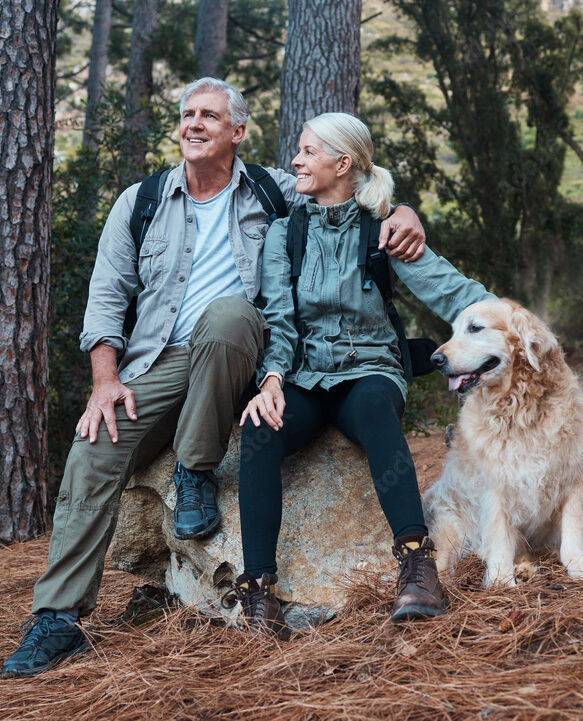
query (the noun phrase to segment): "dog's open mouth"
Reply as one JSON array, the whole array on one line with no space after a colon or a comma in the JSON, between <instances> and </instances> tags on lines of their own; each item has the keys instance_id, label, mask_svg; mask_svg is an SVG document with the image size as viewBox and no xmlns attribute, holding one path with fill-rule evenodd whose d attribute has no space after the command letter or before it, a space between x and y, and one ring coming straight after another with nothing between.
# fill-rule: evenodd
<instances>
[{"instance_id":1,"label":"dog's open mouth","mask_svg":"<svg viewBox=\"0 0 583 721\"><path fill-rule=\"evenodd\" d=\"M452 375L448 376L448 387L450 391L457 391L462 394L466 393L476 386L479 382L481 375L495 368L500 362L500 358L492 356L478 369L470 373L466 373L458 375Z\"/></svg>"}]
</instances>

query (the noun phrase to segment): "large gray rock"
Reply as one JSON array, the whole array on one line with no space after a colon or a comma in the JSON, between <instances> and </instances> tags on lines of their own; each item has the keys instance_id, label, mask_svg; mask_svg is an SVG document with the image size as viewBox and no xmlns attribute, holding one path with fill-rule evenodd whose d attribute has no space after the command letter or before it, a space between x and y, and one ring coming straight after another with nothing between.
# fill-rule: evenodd
<instances>
[{"instance_id":1,"label":"large gray rock","mask_svg":"<svg viewBox=\"0 0 583 721\"><path fill-rule=\"evenodd\" d=\"M335 430L330 428L313 444L285 461L283 467L283 519L278 548L278 596L286 602L285 613L289 624L300 628L330 618L345 600L341 581L354 569L385 570L392 563L390 530L378 503L364 452ZM237 487L241 431L236 427L232 435L228 451L216 473L219 483L219 502L222 518L218 531L208 539L181 541L173 536L172 510L175 503L175 490L171 479L176 456L168 449L148 468L134 475L122 497L120 517L110 552L116 567L164 584L185 603L228 616L237 612L220 609L219 599L243 568L240 535Z\"/></svg>"}]
</instances>

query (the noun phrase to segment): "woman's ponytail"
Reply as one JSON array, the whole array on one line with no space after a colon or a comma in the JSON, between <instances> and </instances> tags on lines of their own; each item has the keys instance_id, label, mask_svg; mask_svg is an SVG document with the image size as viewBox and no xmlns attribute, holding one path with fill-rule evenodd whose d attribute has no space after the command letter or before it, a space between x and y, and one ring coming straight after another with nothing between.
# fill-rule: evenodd
<instances>
[{"instance_id":1,"label":"woman's ponytail","mask_svg":"<svg viewBox=\"0 0 583 721\"><path fill-rule=\"evenodd\" d=\"M394 182L391 173L384 168L374 165L370 163L369 169L362 171L356 168L355 173L354 196L357 203L360 207L368 210L376 218L384 219L390 214L391 200L394 189Z\"/></svg>"}]
</instances>

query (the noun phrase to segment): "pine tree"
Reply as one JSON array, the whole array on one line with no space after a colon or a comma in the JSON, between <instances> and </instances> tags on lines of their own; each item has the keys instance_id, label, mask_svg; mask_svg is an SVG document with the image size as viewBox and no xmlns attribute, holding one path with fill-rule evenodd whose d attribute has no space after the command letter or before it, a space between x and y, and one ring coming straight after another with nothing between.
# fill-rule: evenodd
<instances>
[{"instance_id":1,"label":"pine tree","mask_svg":"<svg viewBox=\"0 0 583 721\"><path fill-rule=\"evenodd\" d=\"M46 530L47 482L48 303L50 250L52 162L54 142L54 109L57 0L38 0L33 4L12 0L4 0L0 12L0 56L11 60L0 64L0 94L1 98L0 147L2 162L0 169L0 317L0 446L2 450L0 469L0 542L8 543L38 536Z\"/></svg>"},{"instance_id":2,"label":"pine tree","mask_svg":"<svg viewBox=\"0 0 583 721\"><path fill-rule=\"evenodd\" d=\"M358 108L360 81L360 25L362 0L289 0L289 22L281 80L281 105L278 165L289 169L291 160L297 151L297 143L303 122L323 112L340 111L356 113Z\"/></svg>"}]
</instances>

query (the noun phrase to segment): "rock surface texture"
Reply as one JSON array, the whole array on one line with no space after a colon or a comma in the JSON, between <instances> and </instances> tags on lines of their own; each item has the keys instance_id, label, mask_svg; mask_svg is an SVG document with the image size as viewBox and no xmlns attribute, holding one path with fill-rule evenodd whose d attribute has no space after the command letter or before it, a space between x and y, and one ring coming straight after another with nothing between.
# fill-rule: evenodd
<instances>
[{"instance_id":1,"label":"rock surface texture","mask_svg":"<svg viewBox=\"0 0 583 721\"><path fill-rule=\"evenodd\" d=\"M364 452L334 429L329 429L310 446L285 461L283 467L283 518L278 547L278 597L283 600L287 623L299 629L331 618L344 602L342 582L353 569L384 570L393 565L391 550L392 539L388 525L378 503ZM240 432L238 428L233 432L227 454L216 472L219 486L218 500L223 518L217 532L206 539L181 541L174 537L172 515L176 495L172 479L175 457L171 450L166 451L148 468L135 474L122 496L120 518L110 551L116 567L162 584L185 604L194 605L212 614L234 615L238 610L228 611L220 607L219 599L243 568L240 534L237 485L240 448Z\"/></svg>"}]
</instances>

